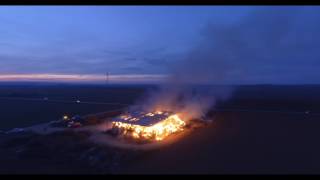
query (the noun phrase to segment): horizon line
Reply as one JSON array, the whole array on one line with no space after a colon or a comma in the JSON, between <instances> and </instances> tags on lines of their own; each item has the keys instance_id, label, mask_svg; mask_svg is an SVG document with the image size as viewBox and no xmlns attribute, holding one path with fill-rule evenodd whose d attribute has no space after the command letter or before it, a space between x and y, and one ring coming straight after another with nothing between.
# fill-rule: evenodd
<instances>
[{"instance_id":1,"label":"horizon line","mask_svg":"<svg viewBox=\"0 0 320 180\"><path fill-rule=\"evenodd\" d=\"M7 81L15 82L19 82L23 81L28 82L68 82L72 83L73 82L100 83L104 83L108 82L113 83L135 83L158 82L162 82L169 75L159 74L120 74L108 75L108 79L106 74L102 75L103 74L74 74L52 73L14 73L12 74L0 74L0 82L9 82Z\"/></svg>"}]
</instances>

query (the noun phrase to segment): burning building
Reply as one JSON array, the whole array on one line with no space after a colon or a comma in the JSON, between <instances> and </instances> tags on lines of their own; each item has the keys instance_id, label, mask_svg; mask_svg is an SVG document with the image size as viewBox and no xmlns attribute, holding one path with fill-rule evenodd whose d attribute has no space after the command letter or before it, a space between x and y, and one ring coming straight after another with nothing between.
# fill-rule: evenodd
<instances>
[{"instance_id":1,"label":"burning building","mask_svg":"<svg viewBox=\"0 0 320 180\"><path fill-rule=\"evenodd\" d=\"M159 111L146 113L137 111L139 112L126 113L117 117L113 119L112 123L113 127L112 129L117 132L117 134L125 135L139 140L153 140L160 141L171 134L178 132L183 130L183 128L186 124L178 115L171 112L165 112Z\"/></svg>"}]
</instances>

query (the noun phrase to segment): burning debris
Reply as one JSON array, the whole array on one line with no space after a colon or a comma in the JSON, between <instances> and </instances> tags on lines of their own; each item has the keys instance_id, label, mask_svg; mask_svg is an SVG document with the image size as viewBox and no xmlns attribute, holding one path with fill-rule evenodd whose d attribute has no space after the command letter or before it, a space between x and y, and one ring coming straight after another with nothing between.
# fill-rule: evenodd
<instances>
[{"instance_id":1,"label":"burning debris","mask_svg":"<svg viewBox=\"0 0 320 180\"><path fill-rule=\"evenodd\" d=\"M112 122L113 127L111 131L116 134L124 135L124 136L136 139L137 140L141 140L154 141L152 140L160 141L162 140L171 134L178 132L183 130L183 128L186 124L186 122L180 119L178 115L171 112L164 112L160 111L145 113L147 112L142 112L136 111L138 112L126 113L118 117L114 118Z\"/></svg>"}]
</instances>

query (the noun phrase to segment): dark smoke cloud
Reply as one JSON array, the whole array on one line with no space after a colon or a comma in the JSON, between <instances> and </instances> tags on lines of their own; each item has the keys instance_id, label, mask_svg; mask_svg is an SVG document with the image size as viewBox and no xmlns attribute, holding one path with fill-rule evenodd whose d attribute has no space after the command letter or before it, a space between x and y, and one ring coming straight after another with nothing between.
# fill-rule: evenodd
<instances>
[{"instance_id":1,"label":"dark smoke cloud","mask_svg":"<svg viewBox=\"0 0 320 180\"><path fill-rule=\"evenodd\" d=\"M198 44L182 59L175 64L171 64L171 75L166 84L161 87L159 91L151 93L150 97L144 107L151 109L165 109L183 112L190 118L197 118L203 115L215 104L217 100L224 100L230 97L234 89L232 88L205 86L199 87L199 85L212 84L224 84L241 83L249 82L253 80L263 83L274 78L272 74L283 74L290 64L302 63L306 59L310 62L320 58L320 54L316 52L320 42L320 25L317 21L320 16L318 9L299 7L269 7L267 8L258 8L238 23L221 25L208 24L201 33L201 37ZM302 68L309 68L310 64L306 65L302 65ZM289 76L282 75L282 81Z\"/></svg>"},{"instance_id":2,"label":"dark smoke cloud","mask_svg":"<svg viewBox=\"0 0 320 180\"><path fill-rule=\"evenodd\" d=\"M281 77L286 82L294 81L294 79L287 78L282 74L290 67L300 68L305 73L320 56L317 52L317 48L320 44L320 24L317 22L320 17L320 12L318 8L290 7L270 7L266 8L258 8L243 19L237 23L224 25L208 24L201 33L201 39L192 51L188 54L187 58L183 59L179 64L174 64L172 69L174 81L185 83L210 83L215 84L252 83L277 83L277 79L272 74ZM296 74L294 70L288 71L293 76ZM305 60L310 63L304 63Z\"/></svg>"}]
</instances>

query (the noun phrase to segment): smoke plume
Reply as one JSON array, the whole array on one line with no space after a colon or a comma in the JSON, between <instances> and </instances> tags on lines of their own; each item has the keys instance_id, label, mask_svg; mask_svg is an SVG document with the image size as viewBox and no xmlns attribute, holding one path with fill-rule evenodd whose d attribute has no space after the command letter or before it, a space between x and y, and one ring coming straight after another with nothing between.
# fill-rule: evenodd
<instances>
[{"instance_id":1,"label":"smoke plume","mask_svg":"<svg viewBox=\"0 0 320 180\"><path fill-rule=\"evenodd\" d=\"M150 92L147 101L144 101L143 108L149 110L168 110L178 112L182 112L188 119L201 117L220 100L225 100L232 95L233 89L231 86L216 86L219 85L237 83L237 78L241 83L254 78L254 73L262 77L266 71L271 62L279 61L279 67L275 69L283 70L281 61L292 58L292 62L299 60L297 57L301 58L303 54L308 54L308 52L314 50L314 43L309 42L311 36L307 34L305 28L300 26L296 21L302 13L310 16L308 25L319 27L316 22L315 14L320 14L315 11L309 11L303 8L291 7L279 8L281 7L270 7L266 8L259 8L249 14L237 23L220 25L209 23L200 34L200 38L198 42L191 51L178 61L170 66L170 75L166 83L158 91ZM301 45L310 49L300 49ZM257 67L253 69L247 67Z\"/></svg>"}]
</instances>

